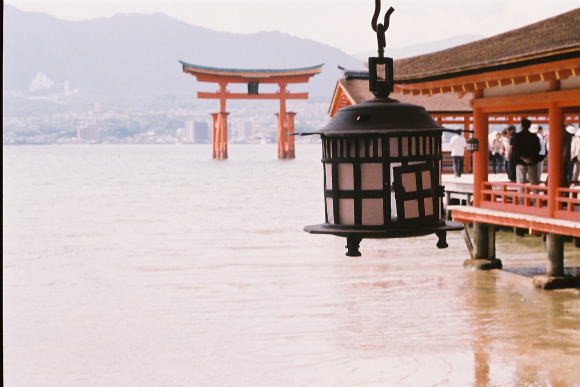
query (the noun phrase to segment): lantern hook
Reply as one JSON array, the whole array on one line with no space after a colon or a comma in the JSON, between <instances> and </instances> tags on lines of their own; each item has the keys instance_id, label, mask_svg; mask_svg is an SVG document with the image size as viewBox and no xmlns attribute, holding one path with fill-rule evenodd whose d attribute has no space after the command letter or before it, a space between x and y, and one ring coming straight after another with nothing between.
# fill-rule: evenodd
<instances>
[{"instance_id":1,"label":"lantern hook","mask_svg":"<svg viewBox=\"0 0 580 387\"><path fill-rule=\"evenodd\" d=\"M394 8L390 7L385 14L383 23L377 23L381 8L380 0L375 0L375 11L373 15L371 23L372 29L376 32L377 36L378 46L378 52L379 58L384 58L384 49L386 45L385 33L389 27L390 15L394 12Z\"/></svg>"}]
</instances>

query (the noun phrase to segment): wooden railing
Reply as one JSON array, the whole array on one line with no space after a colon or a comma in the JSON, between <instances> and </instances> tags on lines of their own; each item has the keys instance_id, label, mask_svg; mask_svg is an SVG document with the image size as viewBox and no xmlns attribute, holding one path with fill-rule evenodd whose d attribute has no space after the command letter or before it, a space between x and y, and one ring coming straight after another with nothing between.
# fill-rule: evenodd
<instances>
[{"instance_id":1,"label":"wooden railing","mask_svg":"<svg viewBox=\"0 0 580 387\"><path fill-rule=\"evenodd\" d=\"M557 192L555 217L561 219L565 219L580 222L580 187L578 188L559 188Z\"/></svg>"},{"instance_id":2,"label":"wooden railing","mask_svg":"<svg viewBox=\"0 0 580 387\"><path fill-rule=\"evenodd\" d=\"M481 207L484 208L540 216L548 216L548 190L546 186L525 184L509 183L483 182Z\"/></svg>"}]
</instances>

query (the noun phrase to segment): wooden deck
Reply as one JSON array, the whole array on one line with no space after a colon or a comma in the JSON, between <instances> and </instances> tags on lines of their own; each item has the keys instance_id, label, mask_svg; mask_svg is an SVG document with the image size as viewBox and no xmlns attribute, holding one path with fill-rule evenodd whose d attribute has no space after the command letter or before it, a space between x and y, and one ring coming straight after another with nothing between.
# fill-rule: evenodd
<instances>
[{"instance_id":1,"label":"wooden deck","mask_svg":"<svg viewBox=\"0 0 580 387\"><path fill-rule=\"evenodd\" d=\"M531 233L535 232L550 233L575 237L580 239L580 222L561 219L550 218L519 213L495 210L491 209L457 205L450 205L447 209L452 215L453 220L465 223L477 222L496 225L515 227L524 229L528 229Z\"/></svg>"},{"instance_id":2,"label":"wooden deck","mask_svg":"<svg viewBox=\"0 0 580 387\"><path fill-rule=\"evenodd\" d=\"M471 207L474 189L473 182L473 175L468 174L458 177L450 175L443 175L442 180L445 190L445 196L444 207L447 214L447 218L466 223L479 222L503 226L527 229L533 232L553 233L576 237L580 237L580 190L563 188L559 189L558 203L554 218L548 217L547 198L547 187L543 185L538 186L526 185L522 186L508 181L506 174L490 174L488 180L484 185L482 202L479 208ZM543 175L541 180L545 181L547 176Z\"/></svg>"}]
</instances>

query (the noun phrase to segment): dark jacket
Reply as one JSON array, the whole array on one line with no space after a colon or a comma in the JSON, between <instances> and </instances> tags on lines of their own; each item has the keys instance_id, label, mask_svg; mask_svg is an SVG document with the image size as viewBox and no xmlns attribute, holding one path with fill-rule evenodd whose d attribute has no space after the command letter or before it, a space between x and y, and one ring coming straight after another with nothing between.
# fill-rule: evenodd
<instances>
[{"instance_id":1,"label":"dark jacket","mask_svg":"<svg viewBox=\"0 0 580 387\"><path fill-rule=\"evenodd\" d=\"M537 164L540 160L539 154L540 152L540 142L536 134L531 133L527 130L522 130L522 131L513 135L510 142L512 146L512 154L516 164L525 165L532 165ZM524 158L529 160L525 162Z\"/></svg>"}]
</instances>

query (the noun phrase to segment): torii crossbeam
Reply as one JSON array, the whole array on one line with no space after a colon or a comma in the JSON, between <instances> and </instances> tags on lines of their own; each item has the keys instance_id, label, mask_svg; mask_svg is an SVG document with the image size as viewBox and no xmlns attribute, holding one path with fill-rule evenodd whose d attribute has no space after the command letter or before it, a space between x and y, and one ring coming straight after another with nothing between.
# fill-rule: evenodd
<instances>
[{"instance_id":1,"label":"torii crossbeam","mask_svg":"<svg viewBox=\"0 0 580 387\"><path fill-rule=\"evenodd\" d=\"M279 105L277 139L279 159L295 159L294 136L290 136L294 131L294 118L296 113L286 111L286 100L293 99L308 99L308 92L292 93L287 90L287 85L291 83L306 83L315 75L321 72L322 64L302 68L280 69L235 69L201 66L180 61L184 72L193 75L200 82L210 82L219 84L219 90L215 92L198 92L197 96L201 99L220 99L220 112L212 114L212 133L213 159L227 159L227 122L226 99L279 99ZM239 83L248 85L248 93L232 93L227 90L228 83ZM279 84L279 91L272 93L259 93L259 83Z\"/></svg>"}]
</instances>

